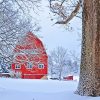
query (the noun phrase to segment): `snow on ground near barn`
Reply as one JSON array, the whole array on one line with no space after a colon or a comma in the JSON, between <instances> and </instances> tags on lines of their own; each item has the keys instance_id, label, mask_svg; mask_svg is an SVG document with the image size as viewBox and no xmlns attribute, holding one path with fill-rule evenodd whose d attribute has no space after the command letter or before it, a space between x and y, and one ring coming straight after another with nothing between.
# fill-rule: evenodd
<instances>
[{"instance_id":1,"label":"snow on ground near barn","mask_svg":"<svg viewBox=\"0 0 100 100\"><path fill-rule=\"evenodd\" d=\"M66 81L50 80L36 80L20 79L12 79L0 78L0 100L100 100L100 97L84 97L74 94L75 89L76 90L78 82L76 81Z\"/></svg>"}]
</instances>

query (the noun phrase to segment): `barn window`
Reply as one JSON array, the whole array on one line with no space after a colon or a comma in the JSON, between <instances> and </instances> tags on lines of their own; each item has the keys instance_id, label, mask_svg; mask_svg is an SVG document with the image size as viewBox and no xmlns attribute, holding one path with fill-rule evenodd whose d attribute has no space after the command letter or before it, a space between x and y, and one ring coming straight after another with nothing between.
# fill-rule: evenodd
<instances>
[{"instance_id":1,"label":"barn window","mask_svg":"<svg viewBox=\"0 0 100 100\"><path fill-rule=\"evenodd\" d=\"M39 64L38 67L39 69L43 69L44 68L44 64Z\"/></svg>"},{"instance_id":2,"label":"barn window","mask_svg":"<svg viewBox=\"0 0 100 100\"><path fill-rule=\"evenodd\" d=\"M28 62L27 64L27 68L30 69L32 69L33 65L31 62Z\"/></svg>"},{"instance_id":3,"label":"barn window","mask_svg":"<svg viewBox=\"0 0 100 100\"><path fill-rule=\"evenodd\" d=\"M16 64L15 69L20 69L22 67L18 64Z\"/></svg>"}]
</instances>

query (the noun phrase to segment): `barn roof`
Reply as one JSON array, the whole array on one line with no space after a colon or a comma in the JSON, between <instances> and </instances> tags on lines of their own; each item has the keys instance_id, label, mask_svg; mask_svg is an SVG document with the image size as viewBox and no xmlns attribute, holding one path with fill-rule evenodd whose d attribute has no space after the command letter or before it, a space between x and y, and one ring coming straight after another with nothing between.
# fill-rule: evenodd
<instances>
[{"instance_id":1,"label":"barn roof","mask_svg":"<svg viewBox=\"0 0 100 100\"><path fill-rule=\"evenodd\" d=\"M28 32L25 36L20 39L15 48L14 51L15 53L19 52L17 53L21 52L25 52L23 51L30 52L34 52L32 51L36 50L40 53L48 55L46 53L46 51L41 40L34 34L32 32Z\"/></svg>"}]
</instances>

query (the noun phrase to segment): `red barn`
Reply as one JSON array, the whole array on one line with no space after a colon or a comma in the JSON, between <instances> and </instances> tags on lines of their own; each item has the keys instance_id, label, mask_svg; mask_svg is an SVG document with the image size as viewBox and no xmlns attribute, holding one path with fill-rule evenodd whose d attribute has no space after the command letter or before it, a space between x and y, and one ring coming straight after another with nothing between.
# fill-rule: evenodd
<instances>
[{"instance_id":1,"label":"red barn","mask_svg":"<svg viewBox=\"0 0 100 100\"><path fill-rule=\"evenodd\" d=\"M39 79L43 78L47 76L48 61L48 57L45 49L40 39L38 38L37 37L37 36L30 32L28 32L17 44L14 50L14 58L13 62L11 66L12 70L16 72L14 73L21 73L21 78L30 79Z\"/></svg>"}]
</instances>

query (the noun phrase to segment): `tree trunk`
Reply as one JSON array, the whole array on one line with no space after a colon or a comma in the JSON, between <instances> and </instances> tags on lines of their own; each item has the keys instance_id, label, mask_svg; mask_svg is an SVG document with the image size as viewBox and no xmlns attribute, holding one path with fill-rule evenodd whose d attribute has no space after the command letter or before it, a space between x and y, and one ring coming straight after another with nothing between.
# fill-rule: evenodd
<instances>
[{"instance_id":1,"label":"tree trunk","mask_svg":"<svg viewBox=\"0 0 100 100\"><path fill-rule=\"evenodd\" d=\"M79 82L77 90L77 92L79 95L94 96L100 96L100 0L84 0L83 6L84 4L83 11L83 28L82 37L83 35L82 40L82 51L81 60L80 77Z\"/></svg>"},{"instance_id":2,"label":"tree trunk","mask_svg":"<svg viewBox=\"0 0 100 100\"><path fill-rule=\"evenodd\" d=\"M59 80L61 80L62 74L62 66L59 66L60 70L59 71Z\"/></svg>"}]
</instances>

